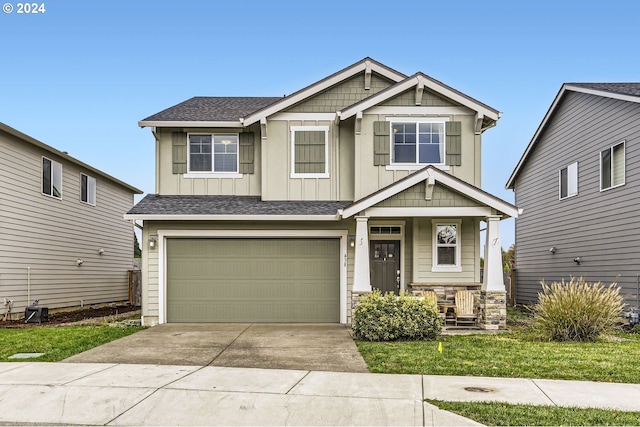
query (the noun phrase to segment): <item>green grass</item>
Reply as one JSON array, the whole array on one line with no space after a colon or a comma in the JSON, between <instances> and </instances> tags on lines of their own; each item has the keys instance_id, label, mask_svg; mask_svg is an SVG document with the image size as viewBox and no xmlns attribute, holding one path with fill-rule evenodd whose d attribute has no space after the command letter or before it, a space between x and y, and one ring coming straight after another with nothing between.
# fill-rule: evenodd
<instances>
[{"instance_id":1,"label":"green grass","mask_svg":"<svg viewBox=\"0 0 640 427\"><path fill-rule=\"evenodd\" d=\"M141 327L80 326L67 326L65 327L51 327L16 329L0 329L0 362L13 361L21 361L56 362L103 344L131 334L144 328ZM30 359L9 359L7 357L17 353L44 353L41 357Z\"/></svg>"},{"instance_id":2,"label":"green grass","mask_svg":"<svg viewBox=\"0 0 640 427\"><path fill-rule=\"evenodd\" d=\"M640 422L640 412L629 412L600 409L567 408L551 406L540 406L500 403L501 402L449 402L433 400L426 401L444 410L450 411L483 424L493 426L523 426L528 425L551 426L635 426Z\"/></svg>"},{"instance_id":3,"label":"green grass","mask_svg":"<svg viewBox=\"0 0 640 427\"><path fill-rule=\"evenodd\" d=\"M371 372L386 373L438 375L462 375L517 378L534 378L633 383L640 383L640 371L637 367L637 362L640 358L640 334L618 334L615 340L600 340L592 342L558 342L540 341L530 331L526 313L510 310L509 334L479 334L460 336L443 336L434 341L388 342L357 342L358 349L364 358ZM437 350L440 341L443 347L442 354Z\"/></svg>"}]
</instances>

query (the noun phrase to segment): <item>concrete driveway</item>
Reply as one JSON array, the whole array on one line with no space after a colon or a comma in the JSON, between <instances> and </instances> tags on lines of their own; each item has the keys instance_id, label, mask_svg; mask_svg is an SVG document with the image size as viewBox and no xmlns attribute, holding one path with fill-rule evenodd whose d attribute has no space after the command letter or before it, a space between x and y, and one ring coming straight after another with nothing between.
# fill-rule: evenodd
<instances>
[{"instance_id":1,"label":"concrete driveway","mask_svg":"<svg viewBox=\"0 0 640 427\"><path fill-rule=\"evenodd\" d=\"M147 329L68 358L62 362L87 363L114 363L209 366L348 372L369 372L346 326L334 324L163 324Z\"/></svg>"}]
</instances>

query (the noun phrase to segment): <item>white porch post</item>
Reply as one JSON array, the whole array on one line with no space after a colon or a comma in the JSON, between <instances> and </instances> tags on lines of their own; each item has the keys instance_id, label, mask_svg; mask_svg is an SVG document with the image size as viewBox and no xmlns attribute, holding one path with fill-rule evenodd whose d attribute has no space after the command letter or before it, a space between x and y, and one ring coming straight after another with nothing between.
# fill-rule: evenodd
<instances>
[{"instance_id":1,"label":"white porch post","mask_svg":"<svg viewBox=\"0 0 640 427\"><path fill-rule=\"evenodd\" d=\"M501 216L486 216L487 229L484 258L484 271L482 287L482 291L506 291L503 277L502 254L499 229L499 223Z\"/></svg>"},{"instance_id":2,"label":"white porch post","mask_svg":"<svg viewBox=\"0 0 640 427\"><path fill-rule=\"evenodd\" d=\"M368 217L356 217L356 234L355 247L354 270L354 280L352 292L356 293L364 293L372 291L370 280L369 261L368 219Z\"/></svg>"}]
</instances>

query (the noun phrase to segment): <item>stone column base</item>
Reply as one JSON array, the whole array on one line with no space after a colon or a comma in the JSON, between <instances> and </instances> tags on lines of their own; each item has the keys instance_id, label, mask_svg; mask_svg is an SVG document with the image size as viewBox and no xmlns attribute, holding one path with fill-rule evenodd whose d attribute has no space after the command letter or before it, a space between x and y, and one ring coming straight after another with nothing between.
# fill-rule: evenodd
<instances>
[{"instance_id":1,"label":"stone column base","mask_svg":"<svg viewBox=\"0 0 640 427\"><path fill-rule=\"evenodd\" d=\"M479 326L484 329L489 330L502 330L506 329L506 319L507 315L506 308L506 291L480 291L480 307Z\"/></svg>"}]
</instances>

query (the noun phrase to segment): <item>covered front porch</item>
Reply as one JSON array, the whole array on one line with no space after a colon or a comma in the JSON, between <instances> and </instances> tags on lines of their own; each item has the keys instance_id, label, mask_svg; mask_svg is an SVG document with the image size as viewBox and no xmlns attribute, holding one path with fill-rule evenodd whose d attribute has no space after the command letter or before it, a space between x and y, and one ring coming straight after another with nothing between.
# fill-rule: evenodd
<instances>
[{"instance_id":1,"label":"covered front porch","mask_svg":"<svg viewBox=\"0 0 640 427\"><path fill-rule=\"evenodd\" d=\"M356 234L350 238L350 246L354 249L353 282L351 293L352 308L357 306L360 296L378 288L382 292L408 293L433 298L441 310L442 321L447 328L461 326L462 300L470 313L464 313L467 327L486 329L504 329L506 325L506 290L503 278L499 223L501 219L517 216L518 208L435 168L429 167L345 208L341 214L344 219L353 217L356 223ZM484 275L480 274L480 257L484 257ZM484 245L481 244L481 228L486 229Z\"/></svg>"}]
</instances>

